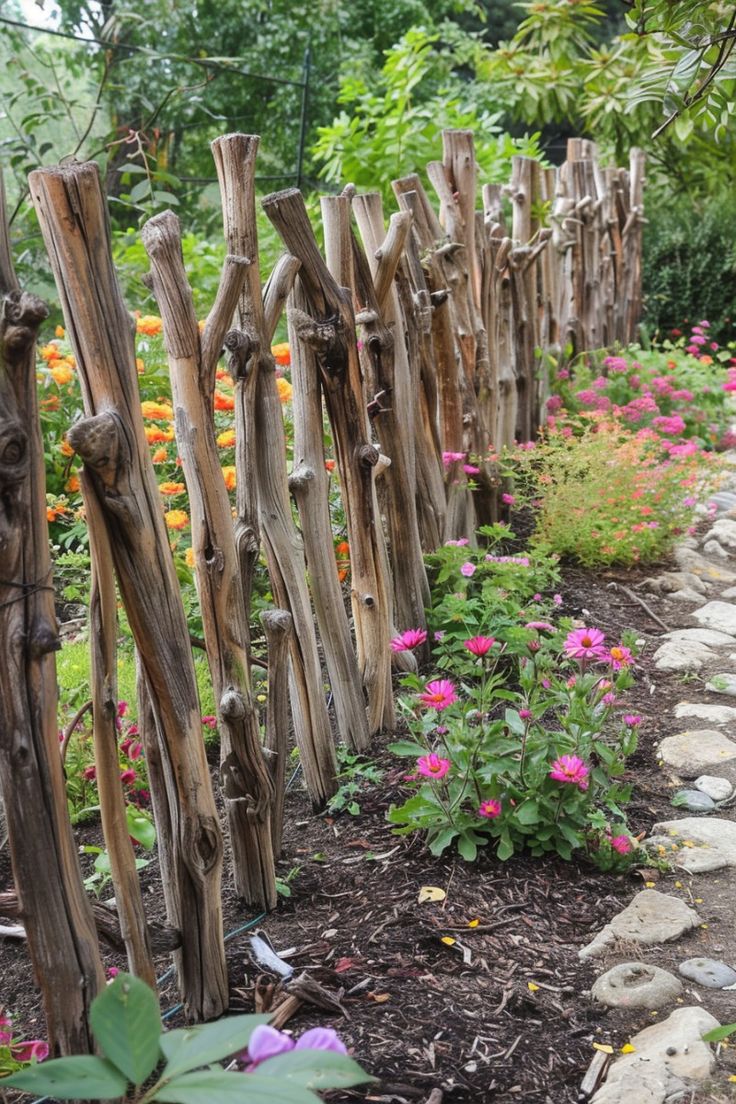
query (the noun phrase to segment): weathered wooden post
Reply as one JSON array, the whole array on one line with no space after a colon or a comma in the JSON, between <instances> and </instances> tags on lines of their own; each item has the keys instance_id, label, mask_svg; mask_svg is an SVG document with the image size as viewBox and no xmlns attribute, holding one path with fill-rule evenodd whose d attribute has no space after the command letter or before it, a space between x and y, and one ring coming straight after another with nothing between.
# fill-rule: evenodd
<instances>
[{"instance_id":1,"label":"weathered wooden post","mask_svg":"<svg viewBox=\"0 0 736 1104\"><path fill-rule=\"evenodd\" d=\"M643 211L643 200L645 165L646 159L644 151L638 148L633 148L630 152L630 166L628 176L628 212L621 233L625 268L624 275L624 290L625 312L623 331L623 341L629 343L635 341L641 313L642 298L642 231L644 222Z\"/></svg>"},{"instance_id":2,"label":"weathered wooden post","mask_svg":"<svg viewBox=\"0 0 736 1104\"><path fill-rule=\"evenodd\" d=\"M289 697L288 662L289 638L293 630L293 620L289 611L273 609L263 611L260 616L266 638L268 659L268 697L265 740L265 747L268 757L268 764L274 787L274 799L271 810L271 834L274 858L280 858L282 849L289 727Z\"/></svg>"},{"instance_id":3,"label":"weathered wooden post","mask_svg":"<svg viewBox=\"0 0 736 1104\"><path fill-rule=\"evenodd\" d=\"M86 1053L93 1047L88 1021L91 1002L105 983L92 912L83 887L69 815L58 742L56 663L53 652L58 648L46 513L44 452L39 423L36 379L35 342L39 325L47 315L46 306L33 295L20 291L12 264L2 176L0 172L0 652L0 774L14 880L35 977L42 994L50 1047L54 1054Z\"/></svg>"},{"instance_id":4,"label":"weathered wooden post","mask_svg":"<svg viewBox=\"0 0 736 1104\"><path fill-rule=\"evenodd\" d=\"M171 378L176 438L189 496L195 568L206 648L217 708L221 745L220 765L222 792L228 816L236 893L253 907L273 908L277 901L271 835L273 788L260 743L258 718L251 694L247 613L229 500L220 466L214 423L214 402L217 363L241 292L249 259L227 256L218 294L200 339L191 291L184 268L179 220L172 212L165 212L150 219L143 227L142 239L151 263L152 286L162 317Z\"/></svg>"},{"instance_id":5,"label":"weathered wooden post","mask_svg":"<svg viewBox=\"0 0 736 1104\"><path fill-rule=\"evenodd\" d=\"M255 469L259 520L276 605L291 612L295 629L290 641L293 686L292 717L308 790L314 806L321 806L337 789L335 751L327 711L317 643L306 580L306 569L301 540L292 519L285 459L286 451L283 421L270 345L274 333L267 325L260 283L255 205L255 170L259 137L234 133L218 138L211 144L223 200L225 234L229 251L250 260L236 309L243 342L233 366L236 388L236 464L238 481L247 477L242 465L249 457ZM238 434L245 439L242 446L237 445ZM277 318L271 313L270 325L275 326Z\"/></svg>"},{"instance_id":6,"label":"weathered wooden post","mask_svg":"<svg viewBox=\"0 0 736 1104\"><path fill-rule=\"evenodd\" d=\"M145 673L158 730L167 794L154 807L170 811L173 852L166 860L173 882L167 901L172 925L181 931L183 943L176 960L186 1015L194 1020L219 1016L228 1006L221 905L222 841L202 736L199 703L188 629L168 540L158 488L140 413L132 320L125 307L111 259L109 228L97 164L73 164L34 171L28 181L51 262L81 381L86 416L69 430L69 440L83 461L107 528L120 590ZM169 838L168 827L159 837Z\"/></svg>"}]
</instances>

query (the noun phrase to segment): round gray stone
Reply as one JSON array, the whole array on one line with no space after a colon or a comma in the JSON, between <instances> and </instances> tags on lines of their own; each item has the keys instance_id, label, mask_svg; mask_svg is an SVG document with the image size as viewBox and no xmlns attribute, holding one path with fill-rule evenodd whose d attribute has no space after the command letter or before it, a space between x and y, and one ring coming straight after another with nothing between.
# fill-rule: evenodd
<instances>
[{"instance_id":1,"label":"round gray stone","mask_svg":"<svg viewBox=\"0 0 736 1104\"><path fill-rule=\"evenodd\" d=\"M678 968L679 973L684 977L704 987L717 989L736 984L736 971L726 964L717 960L706 958L692 958L681 963Z\"/></svg>"},{"instance_id":2,"label":"round gray stone","mask_svg":"<svg viewBox=\"0 0 736 1104\"><path fill-rule=\"evenodd\" d=\"M711 798L715 802L721 802L729 799L733 793L733 787L730 781L725 778L709 775L702 775L694 781L693 787L697 790Z\"/></svg>"},{"instance_id":3,"label":"round gray stone","mask_svg":"<svg viewBox=\"0 0 736 1104\"><path fill-rule=\"evenodd\" d=\"M682 983L673 974L656 966L638 962L630 962L617 965L599 977L594 984L591 991L593 998L603 1004L613 1007L658 1009L680 997L682 990Z\"/></svg>"},{"instance_id":4,"label":"round gray stone","mask_svg":"<svg viewBox=\"0 0 736 1104\"><path fill-rule=\"evenodd\" d=\"M716 807L713 799L705 793L697 789L686 789L678 791L673 797L671 804L678 808L683 808L692 812L707 813L713 811Z\"/></svg>"}]
</instances>

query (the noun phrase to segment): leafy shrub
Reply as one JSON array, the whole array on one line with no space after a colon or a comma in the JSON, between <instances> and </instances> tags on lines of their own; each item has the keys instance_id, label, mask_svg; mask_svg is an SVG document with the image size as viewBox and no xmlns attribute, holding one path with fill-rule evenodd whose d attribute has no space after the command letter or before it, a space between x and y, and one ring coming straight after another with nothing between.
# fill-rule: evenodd
<instances>
[{"instance_id":1,"label":"leafy shrub","mask_svg":"<svg viewBox=\"0 0 736 1104\"><path fill-rule=\"evenodd\" d=\"M623 808L631 788L621 782L626 759L636 748L639 717L618 714L619 695L631 684L632 652L624 641L605 648L603 634L595 629L570 630L570 622L555 623L553 611L561 602L560 595L548 600L511 580L509 590L497 587L498 558L493 553L443 549L440 579L451 586L432 610L435 646L433 659L439 676L426 681L412 674L402 681L409 692L399 702L412 738L391 745L396 754L416 758L416 770L407 780L415 791L401 806L392 808L388 816L400 834L424 831L432 853L439 854L452 844L467 861L475 860L479 848L493 844L502 861L525 848L536 856L553 850L566 859L582 849L605 868L625 861L634 848L626 830ZM530 558L516 555L501 562L532 582L540 581ZM414 643L414 638L404 633L392 646ZM488 605L483 598L500 590L500 596Z\"/></svg>"}]
</instances>

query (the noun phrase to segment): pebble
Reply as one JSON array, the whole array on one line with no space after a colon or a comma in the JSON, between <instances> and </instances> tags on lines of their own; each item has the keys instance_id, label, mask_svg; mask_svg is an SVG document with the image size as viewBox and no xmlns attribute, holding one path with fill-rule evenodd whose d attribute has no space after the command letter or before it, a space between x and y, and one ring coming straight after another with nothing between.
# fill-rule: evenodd
<instances>
[{"instance_id":1,"label":"pebble","mask_svg":"<svg viewBox=\"0 0 736 1104\"><path fill-rule=\"evenodd\" d=\"M593 985L591 992L594 1000L611 1007L658 1009L680 997L682 990L682 983L673 974L656 966L639 962L629 962L616 965L598 978Z\"/></svg>"},{"instance_id":2,"label":"pebble","mask_svg":"<svg viewBox=\"0 0 736 1104\"><path fill-rule=\"evenodd\" d=\"M697 790L711 798L715 802L721 802L729 799L733 792L733 786L730 781L721 777L709 775L702 775L693 782L693 787Z\"/></svg>"},{"instance_id":3,"label":"pebble","mask_svg":"<svg viewBox=\"0 0 736 1104\"><path fill-rule=\"evenodd\" d=\"M717 730L706 729L687 731L663 739L659 746L659 757L666 766L674 770L683 778L696 778L700 775L709 772L709 768L720 765L736 758L736 744Z\"/></svg>"},{"instance_id":4,"label":"pebble","mask_svg":"<svg viewBox=\"0 0 736 1104\"><path fill-rule=\"evenodd\" d=\"M726 964L717 960L706 958L691 958L681 963L678 968L679 973L684 977L704 987L718 989L736 984L736 971Z\"/></svg>"},{"instance_id":5,"label":"pebble","mask_svg":"<svg viewBox=\"0 0 736 1104\"><path fill-rule=\"evenodd\" d=\"M698 812L707 813L713 811L716 806L714 800L705 793L695 789L686 789L676 792L672 799L672 805L679 808L683 808L691 812Z\"/></svg>"},{"instance_id":6,"label":"pebble","mask_svg":"<svg viewBox=\"0 0 736 1104\"><path fill-rule=\"evenodd\" d=\"M698 610L694 611L692 615L699 623L705 627L724 632L732 635L736 634L736 604L715 600L707 603Z\"/></svg>"}]
</instances>

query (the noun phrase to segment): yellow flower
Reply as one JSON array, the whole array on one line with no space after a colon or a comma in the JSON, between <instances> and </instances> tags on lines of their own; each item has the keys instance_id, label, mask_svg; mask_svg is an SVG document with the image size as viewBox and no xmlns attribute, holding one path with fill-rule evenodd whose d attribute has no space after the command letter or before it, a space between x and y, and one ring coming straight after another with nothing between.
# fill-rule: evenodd
<instances>
[{"instance_id":1,"label":"yellow flower","mask_svg":"<svg viewBox=\"0 0 736 1104\"><path fill-rule=\"evenodd\" d=\"M194 553L193 548L190 547L186 549L185 556L185 560L187 567L194 568L195 564Z\"/></svg>"},{"instance_id":2,"label":"yellow flower","mask_svg":"<svg viewBox=\"0 0 736 1104\"><path fill-rule=\"evenodd\" d=\"M229 429L220 433L217 438L217 444L219 448L227 448L234 447L235 443L235 429Z\"/></svg>"},{"instance_id":3,"label":"yellow flower","mask_svg":"<svg viewBox=\"0 0 736 1104\"><path fill-rule=\"evenodd\" d=\"M184 528L188 525L189 519L186 511L179 509L173 509L165 513L165 521L168 528L174 530L180 530Z\"/></svg>"},{"instance_id":4,"label":"yellow flower","mask_svg":"<svg viewBox=\"0 0 736 1104\"><path fill-rule=\"evenodd\" d=\"M65 331L63 326L58 325L55 329L55 337L62 339L65 337Z\"/></svg>"},{"instance_id":5,"label":"yellow flower","mask_svg":"<svg viewBox=\"0 0 736 1104\"><path fill-rule=\"evenodd\" d=\"M137 357L135 362L136 364L136 369L139 374L143 374L145 370L145 365L143 360L139 357Z\"/></svg>"},{"instance_id":6,"label":"yellow flower","mask_svg":"<svg viewBox=\"0 0 736 1104\"><path fill-rule=\"evenodd\" d=\"M59 386L63 386L69 384L74 377L74 372L71 366L65 362L59 362L52 365L50 373L55 382Z\"/></svg>"},{"instance_id":7,"label":"yellow flower","mask_svg":"<svg viewBox=\"0 0 736 1104\"><path fill-rule=\"evenodd\" d=\"M282 377L278 377L276 381L279 398L282 403L288 402L292 399L293 389L289 381Z\"/></svg>"},{"instance_id":8,"label":"yellow flower","mask_svg":"<svg viewBox=\"0 0 736 1104\"><path fill-rule=\"evenodd\" d=\"M291 363L289 342L286 342L276 344L271 347L271 351L277 363L283 365L288 365Z\"/></svg>"},{"instance_id":9,"label":"yellow flower","mask_svg":"<svg viewBox=\"0 0 736 1104\"><path fill-rule=\"evenodd\" d=\"M144 401L141 404L142 413L144 418L162 420L171 420L173 417L173 408L169 403L165 402Z\"/></svg>"},{"instance_id":10,"label":"yellow flower","mask_svg":"<svg viewBox=\"0 0 736 1104\"><path fill-rule=\"evenodd\" d=\"M159 317L146 315L138 318L136 322L137 333L149 336L156 336L162 332L162 321Z\"/></svg>"},{"instance_id":11,"label":"yellow flower","mask_svg":"<svg viewBox=\"0 0 736 1104\"><path fill-rule=\"evenodd\" d=\"M229 465L227 466L223 466L222 471L226 487L228 491L234 490L236 485L236 470L235 466Z\"/></svg>"},{"instance_id":12,"label":"yellow flower","mask_svg":"<svg viewBox=\"0 0 736 1104\"><path fill-rule=\"evenodd\" d=\"M185 483L166 481L159 484L159 490L162 495L171 496L177 495L185 491Z\"/></svg>"}]
</instances>

